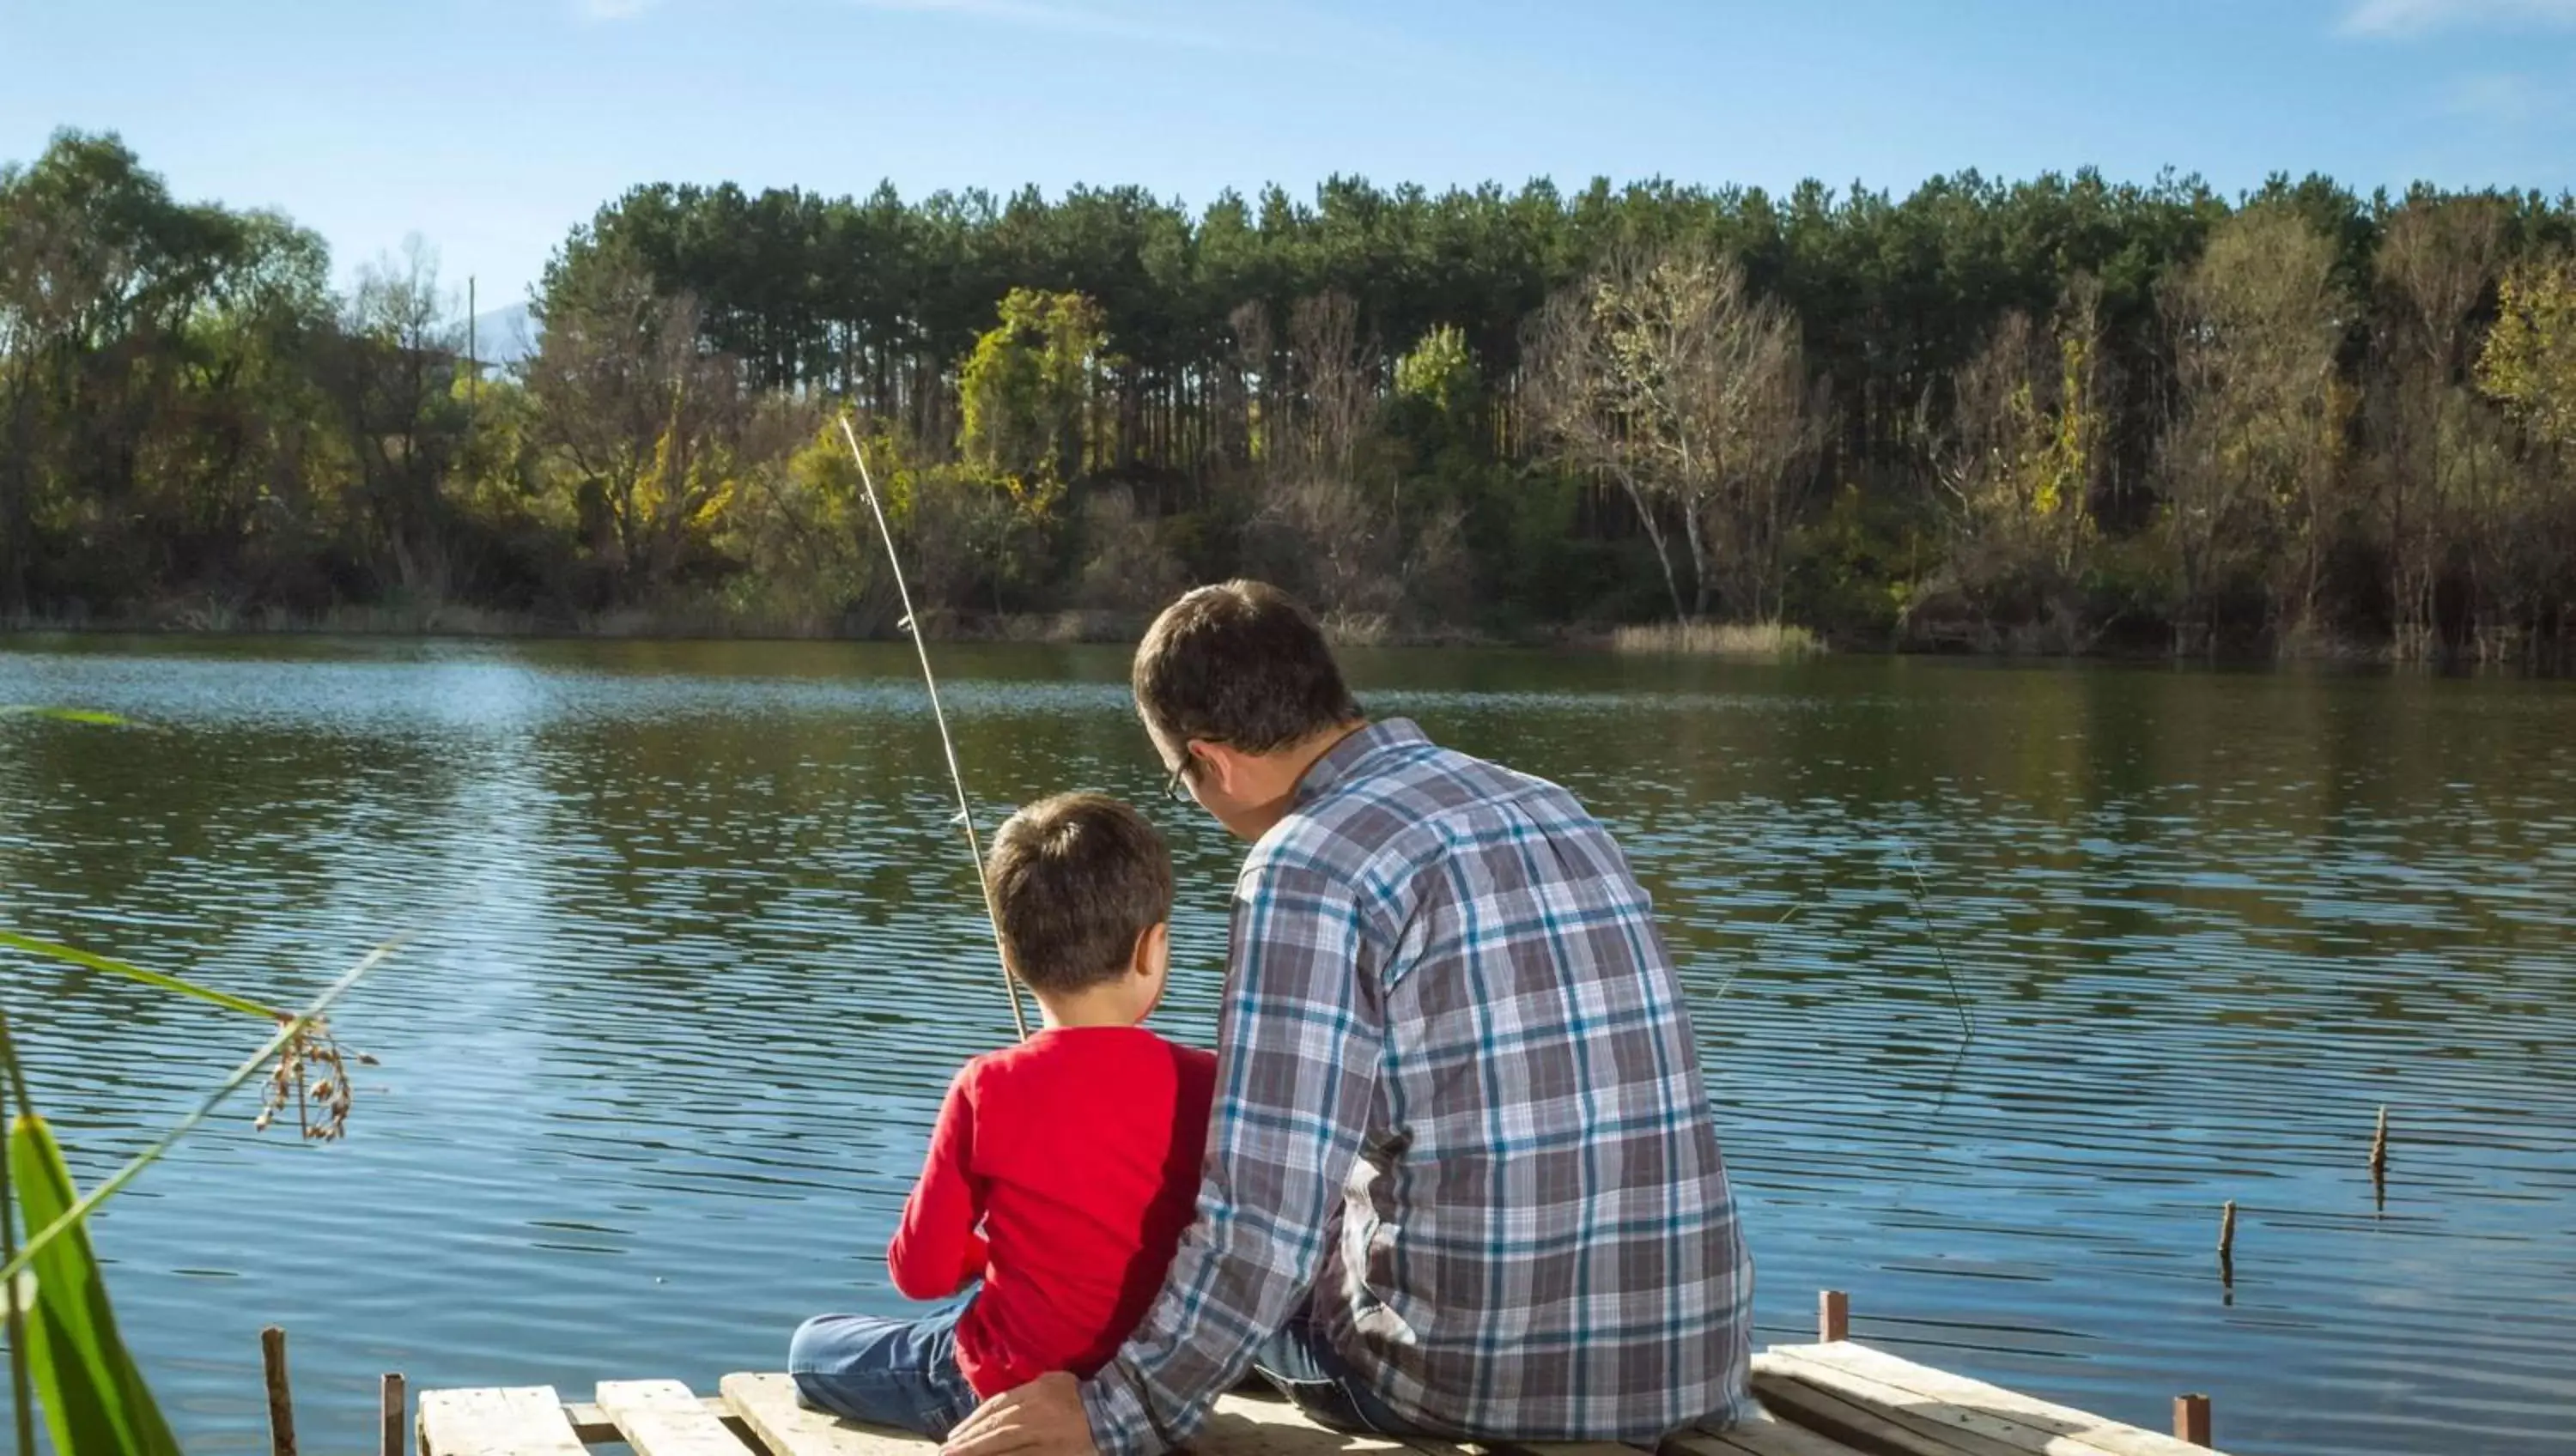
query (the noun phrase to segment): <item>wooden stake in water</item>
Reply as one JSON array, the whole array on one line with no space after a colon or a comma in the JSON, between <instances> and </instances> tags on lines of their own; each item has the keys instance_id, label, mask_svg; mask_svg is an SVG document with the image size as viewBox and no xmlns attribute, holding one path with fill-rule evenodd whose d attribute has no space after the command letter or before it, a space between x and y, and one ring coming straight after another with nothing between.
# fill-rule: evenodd
<instances>
[{"instance_id":1,"label":"wooden stake in water","mask_svg":"<svg viewBox=\"0 0 2576 1456\"><path fill-rule=\"evenodd\" d=\"M2212 1416L2210 1396L2200 1393L2189 1393L2175 1397L2173 1412L2174 1435L2176 1439L2199 1446L2210 1446L2212 1439Z\"/></svg>"},{"instance_id":2,"label":"wooden stake in water","mask_svg":"<svg viewBox=\"0 0 2576 1456\"><path fill-rule=\"evenodd\" d=\"M410 1447L407 1438L407 1393L405 1376L398 1372L386 1372L380 1379L380 1437L379 1456L409 1456Z\"/></svg>"},{"instance_id":3,"label":"wooden stake in water","mask_svg":"<svg viewBox=\"0 0 2576 1456\"><path fill-rule=\"evenodd\" d=\"M1004 954L992 889L985 869L983 847L973 822L971 807L918 620L900 566L891 532L854 431L845 414L838 423L860 472L864 495L878 528L903 612L902 624L915 645L934 718L957 797L958 809L955 821L962 829L993 937L1016 1032L1022 1041L1027 1039L1028 1030L1016 984Z\"/></svg>"},{"instance_id":4,"label":"wooden stake in water","mask_svg":"<svg viewBox=\"0 0 2576 1456\"><path fill-rule=\"evenodd\" d=\"M2217 1249L2223 1290L2227 1291L2227 1302L2232 1303L2233 1268L2232 1253L2237 1217L2237 1206L2234 1200L2227 1200L2223 1205L2221 1225Z\"/></svg>"},{"instance_id":5,"label":"wooden stake in water","mask_svg":"<svg viewBox=\"0 0 2576 1456\"><path fill-rule=\"evenodd\" d=\"M298 1450L287 1361L286 1333L281 1327L271 1326L260 1332L271 1439L272 1456L297 1456Z\"/></svg>"}]
</instances>

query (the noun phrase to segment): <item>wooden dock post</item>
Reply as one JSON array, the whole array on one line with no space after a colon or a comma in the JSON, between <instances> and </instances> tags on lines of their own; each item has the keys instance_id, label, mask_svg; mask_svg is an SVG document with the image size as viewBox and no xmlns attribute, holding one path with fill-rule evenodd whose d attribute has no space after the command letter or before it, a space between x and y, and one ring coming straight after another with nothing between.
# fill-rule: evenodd
<instances>
[{"instance_id":1,"label":"wooden dock post","mask_svg":"<svg viewBox=\"0 0 2576 1456\"><path fill-rule=\"evenodd\" d=\"M381 1377L380 1410L381 1431L379 1456L407 1456L407 1397L405 1376L398 1372L387 1372Z\"/></svg>"},{"instance_id":2,"label":"wooden dock post","mask_svg":"<svg viewBox=\"0 0 2576 1456\"><path fill-rule=\"evenodd\" d=\"M2388 1145L2388 1111L2383 1104L2378 1110L2374 1139L2370 1155L2370 1169L2375 1180L2384 1178L2386 1169Z\"/></svg>"},{"instance_id":3,"label":"wooden dock post","mask_svg":"<svg viewBox=\"0 0 2576 1456\"><path fill-rule=\"evenodd\" d=\"M2223 1287L2232 1291L2233 1275L2232 1251L2237 1217L2237 1203L2232 1199L2224 1202L2217 1250Z\"/></svg>"},{"instance_id":4,"label":"wooden dock post","mask_svg":"<svg viewBox=\"0 0 2576 1456\"><path fill-rule=\"evenodd\" d=\"M2211 1404L2209 1396L2197 1392L2175 1396L2173 1410L2174 1438L2193 1444L2206 1447L2211 1445Z\"/></svg>"},{"instance_id":5,"label":"wooden dock post","mask_svg":"<svg viewBox=\"0 0 2576 1456\"><path fill-rule=\"evenodd\" d=\"M1831 1343L1846 1340L1849 1336L1849 1299L1847 1293L1839 1290L1820 1290L1818 1312L1820 1342Z\"/></svg>"},{"instance_id":6,"label":"wooden dock post","mask_svg":"<svg viewBox=\"0 0 2576 1456\"><path fill-rule=\"evenodd\" d=\"M271 1326L261 1330L261 1341L269 1420L272 1456L298 1456L286 1349L286 1333L281 1327Z\"/></svg>"}]
</instances>

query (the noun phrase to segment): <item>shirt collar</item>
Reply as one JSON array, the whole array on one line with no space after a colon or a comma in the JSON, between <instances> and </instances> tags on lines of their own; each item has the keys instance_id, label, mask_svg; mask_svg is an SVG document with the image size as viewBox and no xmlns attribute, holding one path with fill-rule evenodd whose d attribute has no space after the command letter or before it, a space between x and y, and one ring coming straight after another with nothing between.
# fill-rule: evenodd
<instances>
[{"instance_id":1,"label":"shirt collar","mask_svg":"<svg viewBox=\"0 0 2576 1456\"><path fill-rule=\"evenodd\" d=\"M1292 805L1302 807L1359 776L1362 766L1385 751L1427 745L1431 741L1411 719L1396 718L1371 723L1345 736L1311 765L1301 777L1292 796Z\"/></svg>"}]
</instances>

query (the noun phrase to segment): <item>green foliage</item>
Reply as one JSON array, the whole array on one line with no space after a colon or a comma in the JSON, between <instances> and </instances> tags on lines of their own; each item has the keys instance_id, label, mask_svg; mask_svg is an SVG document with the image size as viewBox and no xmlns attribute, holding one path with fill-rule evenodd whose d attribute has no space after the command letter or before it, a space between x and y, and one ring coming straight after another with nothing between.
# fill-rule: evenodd
<instances>
[{"instance_id":1,"label":"green foliage","mask_svg":"<svg viewBox=\"0 0 2576 1456\"><path fill-rule=\"evenodd\" d=\"M2397 652L2543 656L2576 649L2576 527L2561 360L2576 203L2514 192L2360 197L2324 178L2276 178L2233 202L2192 178L1942 176L1910 192L1609 184L1431 191L1336 177L1310 193L1225 194L1195 212L1132 188L856 196L654 184L629 190L565 239L539 289L540 353L505 377L460 368L455 303L424 248L367 267L339 298L319 240L277 217L179 201L115 138L64 133L27 166L0 169L0 616L194 625L370 618L440 628L498 610L523 627L868 632L889 621L811 442L820 413L851 406L904 457L906 549L936 558L923 603L933 613L1056 612L1147 590L1169 556L1187 580L1272 569L1406 630L1533 631L1607 617L1792 614L1876 642L1899 613L1917 636L1999 643L2284 643L2385 633ZM1601 295L1621 259L1697 260L1627 282L1732 343L1678 350ZM1603 325L1569 378L1533 349L1552 306ZM1969 388L2014 317L2030 331L2000 394ZM1589 389L1600 450L1575 451L1552 404ZM2070 333L2064 306L2083 287L2089 324Z\"/></svg>"},{"instance_id":2,"label":"green foliage","mask_svg":"<svg viewBox=\"0 0 2576 1456\"><path fill-rule=\"evenodd\" d=\"M0 705L0 716L23 716L93 726L126 726L127 720L115 714L97 710L31 705Z\"/></svg>"},{"instance_id":3,"label":"green foliage","mask_svg":"<svg viewBox=\"0 0 2576 1456\"><path fill-rule=\"evenodd\" d=\"M1079 293L1051 294L1015 287L1000 302L1000 324L980 337L961 369L962 450L967 463L996 477L1025 507L1042 512L1080 468L1085 450L1082 425L1094 375L1104 364L1105 316L1099 305Z\"/></svg>"},{"instance_id":4,"label":"green foliage","mask_svg":"<svg viewBox=\"0 0 2576 1456\"><path fill-rule=\"evenodd\" d=\"M2021 644L2071 651L2085 646L2080 584L2098 531L2092 504L2103 479L2110 422L2103 386L2099 286L2081 278L2045 326L2019 313L2008 316L1979 354L1954 375L1952 419L1935 467L1950 499L1939 562L1925 581L1909 584L1897 616L1914 635L1998 646L2007 631Z\"/></svg>"},{"instance_id":5,"label":"green foliage","mask_svg":"<svg viewBox=\"0 0 2576 1456\"><path fill-rule=\"evenodd\" d=\"M126 978L160 991L185 995L275 1024L267 1040L162 1136L85 1195L78 1193L51 1131L35 1111L5 1010L0 1010L0 1112L11 1112L5 1148L0 1148L0 1288L9 1309L9 1352L20 1456L32 1456L31 1405L42 1411L57 1452L113 1456L176 1456L178 1448L120 1334L86 1228L86 1218L147 1170L253 1077L266 1076L270 1096L260 1127L291 1098L300 1116L309 1102L324 1122L304 1127L307 1137L335 1138L349 1108L347 1070L322 1018L337 999L392 953L399 940L380 945L349 968L304 1011L294 1014L80 949L14 933L0 933L0 946ZM306 1067L325 1067L337 1091L304 1080Z\"/></svg>"},{"instance_id":6,"label":"green foliage","mask_svg":"<svg viewBox=\"0 0 2576 1456\"><path fill-rule=\"evenodd\" d=\"M1839 640L1875 648L1897 641L1899 626L1915 608L1923 585L1921 572L1940 559L1941 543L1921 518L1923 511L1846 484L1831 492L1824 511L1803 528L1791 544L1787 617L1814 625Z\"/></svg>"},{"instance_id":7,"label":"green foliage","mask_svg":"<svg viewBox=\"0 0 2576 1456\"><path fill-rule=\"evenodd\" d=\"M159 990L184 995L246 1015L281 1021L290 1019L290 1014L245 998L74 947L0 929L0 946L38 957L81 966L86 969L119 976Z\"/></svg>"},{"instance_id":8,"label":"green foliage","mask_svg":"<svg viewBox=\"0 0 2576 1456\"><path fill-rule=\"evenodd\" d=\"M2576 448L2576 254L2526 262L2509 272L2499 284L2498 315L2478 362L2478 382L2487 395L2503 403L2538 440L2562 448Z\"/></svg>"},{"instance_id":9,"label":"green foliage","mask_svg":"<svg viewBox=\"0 0 2576 1456\"><path fill-rule=\"evenodd\" d=\"M855 466L834 422L823 422L784 460L755 463L723 518L713 545L739 568L725 586L727 606L741 619L795 635L886 630L898 614ZM895 522L907 520L914 482L912 471L888 470L886 507ZM878 460L897 461L901 452L882 436L868 444Z\"/></svg>"},{"instance_id":10,"label":"green foliage","mask_svg":"<svg viewBox=\"0 0 2576 1456\"><path fill-rule=\"evenodd\" d=\"M19 1287L34 1294L25 1318L27 1370L55 1450L87 1456L177 1456L179 1448L120 1335L99 1265L83 1230L76 1224L34 1253ZM29 1232L50 1228L69 1215L78 1198L59 1148L43 1119L27 1111L11 1118L6 1146L14 1211Z\"/></svg>"},{"instance_id":11,"label":"green foliage","mask_svg":"<svg viewBox=\"0 0 2576 1456\"><path fill-rule=\"evenodd\" d=\"M1445 419L1459 419L1474 409L1482 398L1482 378L1462 331L1445 323L1424 336L1414 349L1396 360L1393 389L1398 400L1419 401Z\"/></svg>"}]
</instances>

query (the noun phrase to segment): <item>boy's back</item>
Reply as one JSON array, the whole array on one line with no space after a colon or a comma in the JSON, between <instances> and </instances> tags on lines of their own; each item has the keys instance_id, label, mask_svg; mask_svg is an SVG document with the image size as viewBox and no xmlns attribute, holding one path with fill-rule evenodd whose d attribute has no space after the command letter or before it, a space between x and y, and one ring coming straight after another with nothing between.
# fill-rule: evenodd
<instances>
[{"instance_id":1,"label":"boy's back","mask_svg":"<svg viewBox=\"0 0 2576 1456\"><path fill-rule=\"evenodd\" d=\"M1193 1217L1215 1071L1212 1055L1172 1044L1140 1026L1048 1028L1024 1044L976 1057L961 1071L946 1098L924 1170L888 1254L896 1286L913 1298L945 1298L979 1274L984 1285L955 1328L958 1367L979 1396L990 1396L1057 1369L1086 1375L1108 1360L1159 1289L1175 1245Z\"/></svg>"},{"instance_id":2,"label":"boy's back","mask_svg":"<svg viewBox=\"0 0 2576 1456\"><path fill-rule=\"evenodd\" d=\"M830 1313L804 1321L789 1342L789 1370L804 1401L850 1419L943 1437L987 1398L1059 1370L1089 1375L1110 1358L1158 1292L1180 1237L1194 1216L1216 1066L1211 1055L1174 1046L1142 1028L1167 986L1173 883L1168 851L1153 826L1131 807L1099 795L1072 794L1025 806L998 831L986 871L989 902L1006 965L1038 998L1047 1028L1021 1045L977 1057L958 1074L945 1098L923 1170L887 1256L896 1285L909 1296L943 1303L917 1319Z\"/></svg>"}]
</instances>

